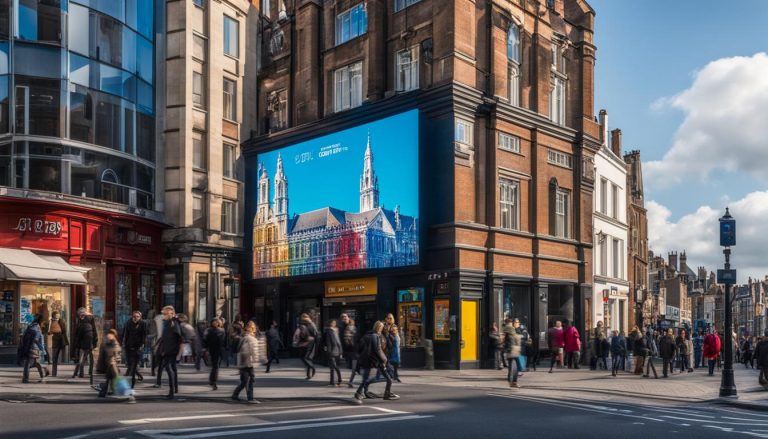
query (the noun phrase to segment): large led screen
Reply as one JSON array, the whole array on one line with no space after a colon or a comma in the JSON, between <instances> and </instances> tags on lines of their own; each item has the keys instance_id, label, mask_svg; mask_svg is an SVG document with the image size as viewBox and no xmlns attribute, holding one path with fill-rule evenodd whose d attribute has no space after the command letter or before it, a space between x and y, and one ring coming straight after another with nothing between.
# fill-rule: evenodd
<instances>
[{"instance_id":1,"label":"large led screen","mask_svg":"<svg viewBox=\"0 0 768 439\"><path fill-rule=\"evenodd\" d=\"M414 110L258 155L255 171L250 182L256 190L256 206L252 224L253 275L254 279L316 274L342 271L410 266L419 263L418 134L418 111Z\"/></svg>"}]
</instances>

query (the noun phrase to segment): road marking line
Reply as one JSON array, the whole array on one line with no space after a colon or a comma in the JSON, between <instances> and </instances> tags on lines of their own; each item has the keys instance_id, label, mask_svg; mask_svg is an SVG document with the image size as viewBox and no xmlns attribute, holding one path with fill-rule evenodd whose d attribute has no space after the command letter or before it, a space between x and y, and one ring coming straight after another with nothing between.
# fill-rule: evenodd
<instances>
[{"instance_id":1,"label":"road marking line","mask_svg":"<svg viewBox=\"0 0 768 439\"><path fill-rule=\"evenodd\" d=\"M748 426L768 426L768 423L764 422L753 423L735 422L725 422L723 421L709 420L691 419L667 415L663 415L659 417L672 419L689 421L707 423L727 425Z\"/></svg>"},{"instance_id":2,"label":"road marking line","mask_svg":"<svg viewBox=\"0 0 768 439\"><path fill-rule=\"evenodd\" d=\"M433 417L430 415L409 415L407 416L402 416L372 419L365 419L328 422L317 422L305 424L293 425L275 425L271 427L254 428L242 430L234 430L220 431L190 435L183 436L188 439L199 439L215 437L251 434L266 432L279 431L296 430L320 427L324 427L348 425L401 421L424 419ZM168 437L167 435L154 433L151 429L146 431L138 431L138 433L154 439L162 439ZM169 434L173 435L173 429Z\"/></svg>"},{"instance_id":3,"label":"road marking line","mask_svg":"<svg viewBox=\"0 0 768 439\"><path fill-rule=\"evenodd\" d=\"M374 406L367 406L367 408L369 408L392 414L409 414L413 412L407 412L390 409Z\"/></svg>"},{"instance_id":4,"label":"road marking line","mask_svg":"<svg viewBox=\"0 0 768 439\"><path fill-rule=\"evenodd\" d=\"M165 422L185 420L207 419L224 418L248 416L260 416L280 414L287 414L313 412L330 411L352 408L358 408L361 406L322 406L320 407L314 407L292 410L284 410L268 412L260 412L256 411L237 413L238 414L225 413L210 415L203 415L176 417L156 418L147 418L131 420L122 420L118 422L125 425L135 425L152 423L157 422Z\"/></svg>"},{"instance_id":5,"label":"road marking line","mask_svg":"<svg viewBox=\"0 0 768 439\"><path fill-rule=\"evenodd\" d=\"M736 431L735 432L733 428L727 428L718 426L710 425L705 425L702 427L708 428L717 429L724 432L733 433L737 433L754 436L764 438L768 438L768 435L761 434L757 434L752 432L744 431Z\"/></svg>"},{"instance_id":6,"label":"road marking line","mask_svg":"<svg viewBox=\"0 0 768 439\"><path fill-rule=\"evenodd\" d=\"M592 412L606 415L613 414L626 417L637 418L659 422L666 422L663 420L651 417L638 415L634 415L617 412L611 412L609 413L591 408L587 408L579 405L558 400L557 402L540 400L523 396L515 395L507 395L491 393L487 395L511 399L519 399L560 407L566 406L574 409Z\"/></svg>"}]
</instances>

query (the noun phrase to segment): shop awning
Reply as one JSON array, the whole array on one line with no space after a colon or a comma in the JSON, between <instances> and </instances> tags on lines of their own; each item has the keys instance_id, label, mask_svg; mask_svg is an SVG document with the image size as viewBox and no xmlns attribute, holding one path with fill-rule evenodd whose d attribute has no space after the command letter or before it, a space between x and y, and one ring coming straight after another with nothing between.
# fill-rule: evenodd
<instances>
[{"instance_id":1,"label":"shop awning","mask_svg":"<svg viewBox=\"0 0 768 439\"><path fill-rule=\"evenodd\" d=\"M28 250L0 248L0 279L46 283L73 284L83 285L87 283L84 274L89 269L70 265L62 257L38 255Z\"/></svg>"}]
</instances>

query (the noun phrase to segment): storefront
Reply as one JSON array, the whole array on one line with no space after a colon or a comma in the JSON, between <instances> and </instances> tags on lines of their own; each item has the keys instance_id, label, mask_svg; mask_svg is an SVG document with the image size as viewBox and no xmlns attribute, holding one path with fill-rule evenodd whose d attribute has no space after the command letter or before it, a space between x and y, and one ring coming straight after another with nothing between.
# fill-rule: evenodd
<instances>
[{"instance_id":1,"label":"storefront","mask_svg":"<svg viewBox=\"0 0 768 439\"><path fill-rule=\"evenodd\" d=\"M0 342L4 346L13 346L17 344L24 329L36 313L42 313L47 320L54 310L59 311L71 334L74 330L73 317L79 307L84 307L94 315L101 336L110 328L120 329L129 318L133 309L140 309L145 315L160 308L160 277L162 273L162 252L159 239L164 225L147 219L111 212L47 201L0 198L0 253L24 252L24 260L20 256L10 257L0 275ZM14 361L6 355L0 362ZM21 265L13 265L20 260L28 261Z\"/></svg>"}]
</instances>

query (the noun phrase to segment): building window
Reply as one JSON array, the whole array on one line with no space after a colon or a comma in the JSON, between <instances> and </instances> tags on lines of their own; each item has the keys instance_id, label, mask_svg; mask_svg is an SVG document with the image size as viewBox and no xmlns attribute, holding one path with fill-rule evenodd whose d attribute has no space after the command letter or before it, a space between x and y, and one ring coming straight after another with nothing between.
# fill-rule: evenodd
<instances>
[{"instance_id":1,"label":"building window","mask_svg":"<svg viewBox=\"0 0 768 439\"><path fill-rule=\"evenodd\" d=\"M409 91L419 88L419 65L418 46L414 46L410 48L400 51L396 55L396 87L397 91Z\"/></svg>"},{"instance_id":2,"label":"building window","mask_svg":"<svg viewBox=\"0 0 768 439\"><path fill-rule=\"evenodd\" d=\"M221 218L221 231L224 233L237 233L236 224L236 203L231 201L222 201Z\"/></svg>"},{"instance_id":3,"label":"building window","mask_svg":"<svg viewBox=\"0 0 768 439\"><path fill-rule=\"evenodd\" d=\"M505 150L520 154L521 153L520 144L520 138L506 133L498 132L498 147Z\"/></svg>"},{"instance_id":4,"label":"building window","mask_svg":"<svg viewBox=\"0 0 768 439\"><path fill-rule=\"evenodd\" d=\"M612 241L612 264L613 262L612 271L612 276L618 279L622 278L623 255L621 250L622 248L622 241L618 239L614 238Z\"/></svg>"},{"instance_id":5,"label":"building window","mask_svg":"<svg viewBox=\"0 0 768 439\"><path fill-rule=\"evenodd\" d=\"M236 121L237 117L236 100L236 82L225 78L223 81L223 117L229 120Z\"/></svg>"},{"instance_id":6,"label":"building window","mask_svg":"<svg viewBox=\"0 0 768 439\"><path fill-rule=\"evenodd\" d=\"M341 44L366 33L367 31L367 13L365 3L360 3L352 8L336 16L336 33L335 37L336 45Z\"/></svg>"},{"instance_id":7,"label":"building window","mask_svg":"<svg viewBox=\"0 0 768 439\"><path fill-rule=\"evenodd\" d=\"M553 76L551 85L550 96L550 117L553 122L559 125L564 125L565 121L565 109L566 105L565 98L565 79L558 76Z\"/></svg>"},{"instance_id":8,"label":"building window","mask_svg":"<svg viewBox=\"0 0 768 439\"><path fill-rule=\"evenodd\" d=\"M223 31L224 49L224 54L237 58L239 57L239 22L231 17L224 15Z\"/></svg>"},{"instance_id":9,"label":"building window","mask_svg":"<svg viewBox=\"0 0 768 439\"><path fill-rule=\"evenodd\" d=\"M572 160L572 156L568 154L558 151L550 149L548 152L548 162L555 165L570 169L572 169L573 165Z\"/></svg>"},{"instance_id":10,"label":"building window","mask_svg":"<svg viewBox=\"0 0 768 439\"><path fill-rule=\"evenodd\" d=\"M520 29L517 25L513 24L509 28L507 36L507 52L508 60L517 64L520 64L520 50L521 46L520 41Z\"/></svg>"},{"instance_id":11,"label":"building window","mask_svg":"<svg viewBox=\"0 0 768 439\"><path fill-rule=\"evenodd\" d=\"M421 0L394 0L394 11L397 12L419 2Z\"/></svg>"},{"instance_id":12,"label":"building window","mask_svg":"<svg viewBox=\"0 0 768 439\"><path fill-rule=\"evenodd\" d=\"M514 230L519 230L519 213L518 209L519 203L519 183L516 181L501 178L499 187L500 189L500 225L502 228Z\"/></svg>"},{"instance_id":13,"label":"building window","mask_svg":"<svg viewBox=\"0 0 768 439\"><path fill-rule=\"evenodd\" d=\"M520 28L514 24L510 26L507 35L507 55L509 63L508 80L509 78L509 101L511 105L520 106L520 63L521 55Z\"/></svg>"},{"instance_id":14,"label":"building window","mask_svg":"<svg viewBox=\"0 0 768 439\"><path fill-rule=\"evenodd\" d=\"M223 148L223 176L227 178L236 178L235 174L236 164L236 147L232 144L224 143Z\"/></svg>"},{"instance_id":15,"label":"building window","mask_svg":"<svg viewBox=\"0 0 768 439\"><path fill-rule=\"evenodd\" d=\"M606 238L605 235L600 235L599 233L598 238L599 251L600 259L600 269L599 274L603 276L607 276L608 271L607 264L608 259L607 252Z\"/></svg>"},{"instance_id":16,"label":"building window","mask_svg":"<svg viewBox=\"0 0 768 439\"><path fill-rule=\"evenodd\" d=\"M619 196L619 189L616 184L612 184L612 217L615 219L619 219L619 209L620 205Z\"/></svg>"},{"instance_id":17,"label":"building window","mask_svg":"<svg viewBox=\"0 0 768 439\"><path fill-rule=\"evenodd\" d=\"M273 132L286 128L288 124L287 97L287 89L281 89L283 90L273 91L268 95L267 109L269 117L269 130Z\"/></svg>"},{"instance_id":18,"label":"building window","mask_svg":"<svg viewBox=\"0 0 768 439\"><path fill-rule=\"evenodd\" d=\"M205 87L203 74L198 72L193 72L193 103L195 107L201 108L205 108Z\"/></svg>"},{"instance_id":19,"label":"building window","mask_svg":"<svg viewBox=\"0 0 768 439\"><path fill-rule=\"evenodd\" d=\"M335 92L334 111L341 111L360 106L362 103L362 62L358 62L338 69L334 72Z\"/></svg>"},{"instance_id":20,"label":"building window","mask_svg":"<svg viewBox=\"0 0 768 439\"><path fill-rule=\"evenodd\" d=\"M565 74L566 70L566 59L565 59L563 47L555 43L552 43L551 48L552 62L551 66L552 70L561 74Z\"/></svg>"},{"instance_id":21,"label":"building window","mask_svg":"<svg viewBox=\"0 0 768 439\"><path fill-rule=\"evenodd\" d=\"M607 206L608 194L607 189L608 183L606 179L602 177L600 184L600 212L607 215Z\"/></svg>"},{"instance_id":22,"label":"building window","mask_svg":"<svg viewBox=\"0 0 768 439\"><path fill-rule=\"evenodd\" d=\"M205 0L193 0L194 5L203 9Z\"/></svg>"},{"instance_id":23,"label":"building window","mask_svg":"<svg viewBox=\"0 0 768 439\"><path fill-rule=\"evenodd\" d=\"M271 9L271 0L261 0L261 13L263 16L270 17Z\"/></svg>"},{"instance_id":24,"label":"building window","mask_svg":"<svg viewBox=\"0 0 768 439\"><path fill-rule=\"evenodd\" d=\"M204 211L203 194L193 194L193 227L202 228L206 227L205 226Z\"/></svg>"},{"instance_id":25,"label":"building window","mask_svg":"<svg viewBox=\"0 0 768 439\"><path fill-rule=\"evenodd\" d=\"M193 168L202 170L206 170L206 138L204 133L195 131L193 133Z\"/></svg>"},{"instance_id":26,"label":"building window","mask_svg":"<svg viewBox=\"0 0 768 439\"><path fill-rule=\"evenodd\" d=\"M199 60L205 62L207 53L206 46L206 39L198 35L193 35L193 56Z\"/></svg>"},{"instance_id":27,"label":"building window","mask_svg":"<svg viewBox=\"0 0 768 439\"><path fill-rule=\"evenodd\" d=\"M510 64L509 69L509 101L510 105L516 106L520 106L520 70L519 66L514 64Z\"/></svg>"},{"instance_id":28,"label":"building window","mask_svg":"<svg viewBox=\"0 0 768 439\"><path fill-rule=\"evenodd\" d=\"M473 145L473 127L472 123L463 119L456 119L455 124L455 141L458 142L469 145Z\"/></svg>"},{"instance_id":29,"label":"building window","mask_svg":"<svg viewBox=\"0 0 768 439\"><path fill-rule=\"evenodd\" d=\"M557 189L555 196L555 236L559 237L568 238L570 237L570 220L569 216L570 206L570 195L568 192Z\"/></svg>"}]
</instances>

